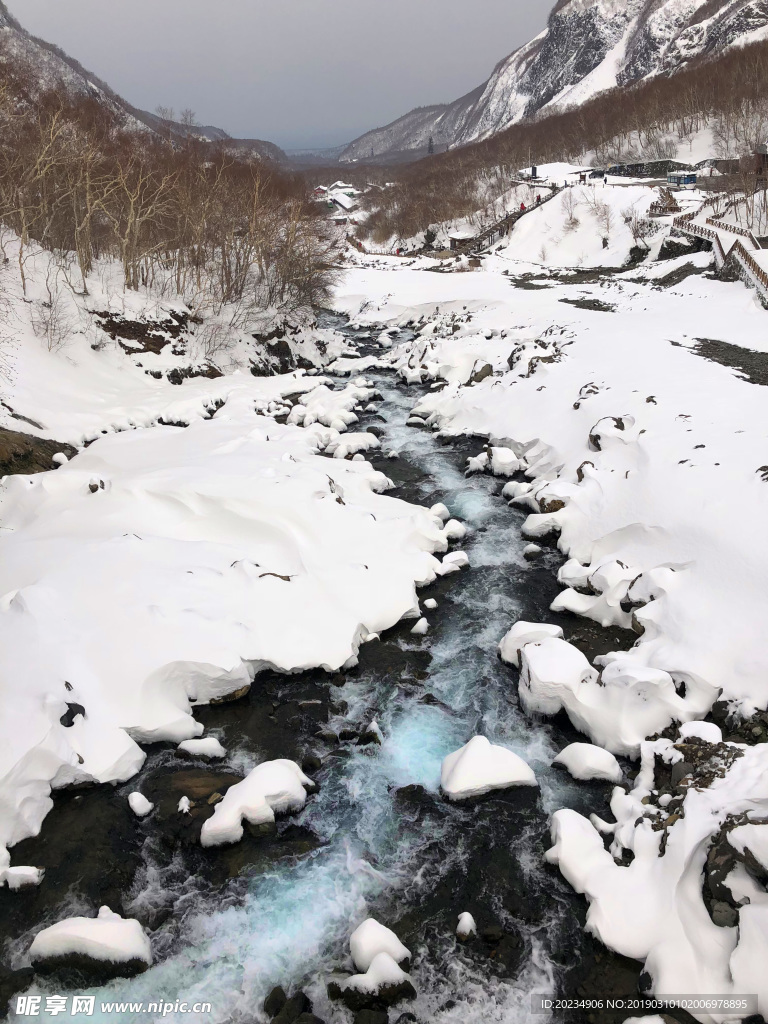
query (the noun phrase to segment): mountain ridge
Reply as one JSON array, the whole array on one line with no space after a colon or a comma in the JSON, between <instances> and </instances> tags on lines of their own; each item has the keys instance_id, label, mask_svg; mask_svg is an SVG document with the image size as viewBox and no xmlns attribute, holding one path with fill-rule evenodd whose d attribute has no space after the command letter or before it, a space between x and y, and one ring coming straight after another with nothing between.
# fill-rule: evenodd
<instances>
[{"instance_id":1,"label":"mountain ridge","mask_svg":"<svg viewBox=\"0 0 768 1024\"><path fill-rule=\"evenodd\" d=\"M156 135L182 137L190 133L211 142L220 142L236 150L249 152L259 158L282 164L288 164L288 156L275 144L261 139L235 139L219 127L196 125L189 127L133 106L98 76L89 71L60 47L29 33L9 11L4 2L0 0L0 60L3 49L30 68L30 81L36 84L39 92L63 88L71 94L91 97L106 106L126 130L151 133Z\"/></svg>"},{"instance_id":2,"label":"mountain ridge","mask_svg":"<svg viewBox=\"0 0 768 1024\"><path fill-rule=\"evenodd\" d=\"M427 152L430 137L437 151L481 140L517 123L562 106L574 106L609 88L629 85L657 75L671 74L695 60L734 46L768 37L768 0L558 0L550 13L546 29L497 64L486 82L452 103L416 108L382 127L370 131L349 143L340 156L342 163L377 158L404 151Z\"/></svg>"}]
</instances>

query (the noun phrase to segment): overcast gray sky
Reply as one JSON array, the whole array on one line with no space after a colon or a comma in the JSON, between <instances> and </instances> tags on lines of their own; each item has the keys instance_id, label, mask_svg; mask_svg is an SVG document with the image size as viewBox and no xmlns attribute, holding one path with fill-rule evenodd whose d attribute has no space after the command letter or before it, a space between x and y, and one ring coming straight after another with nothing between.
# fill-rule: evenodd
<instances>
[{"instance_id":1,"label":"overcast gray sky","mask_svg":"<svg viewBox=\"0 0 768 1024\"><path fill-rule=\"evenodd\" d=\"M497 62L542 29L553 0L5 0L8 7L28 31L58 45L138 107L153 110L159 105L194 109L200 123L216 124L234 136L266 138L286 148L339 145L418 106L454 100L486 79Z\"/></svg>"}]
</instances>

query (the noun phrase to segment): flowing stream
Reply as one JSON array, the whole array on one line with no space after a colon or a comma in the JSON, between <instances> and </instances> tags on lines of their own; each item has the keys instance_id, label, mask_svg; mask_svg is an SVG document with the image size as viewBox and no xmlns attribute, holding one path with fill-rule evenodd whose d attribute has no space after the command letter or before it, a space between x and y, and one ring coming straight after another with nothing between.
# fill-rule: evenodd
<instances>
[{"instance_id":1,"label":"flowing stream","mask_svg":"<svg viewBox=\"0 0 768 1024\"><path fill-rule=\"evenodd\" d=\"M389 1010L390 1022L409 1011L421 1022L547 1021L548 1015L531 1016L531 992L552 993L581 952L577 899L541 857L548 844L548 813L560 806L601 809L606 787L576 783L550 764L557 751L576 738L565 725L529 721L518 707L515 677L497 658L498 641L516 618L554 620L547 607L557 589L553 576L561 556L549 549L536 563L525 562L520 528L524 515L498 496L504 481L464 474L465 458L483 447L479 438L444 443L431 432L404 425L419 393L386 371L366 371L383 396L377 412L361 414L361 427L374 423L382 430L382 453L393 449L400 457L371 459L397 484L393 494L428 506L440 500L470 531L461 545L470 557L470 569L445 577L419 594L437 599L426 637L412 636L409 621L362 648L359 667L340 675L260 676L242 702L198 711L207 733L218 736L230 753L229 767L243 771L267 757L317 753L323 765L312 773L320 785L302 813L280 821L277 837L248 839L221 854L172 844L155 830L130 854L137 867L122 895L122 911L149 923L159 962L147 974L98 989L99 999L210 1001L214 1012L199 1019L238 1024L264 1020L263 999L274 984L307 992L317 1015L326 1022L352 1021L353 1015L326 996L326 981L334 969L351 970L347 937L368 913L395 930L414 954L411 975L419 997ZM536 803L514 791L468 807L447 804L439 795L440 760L479 732L511 748L532 764L542 789ZM108 798L121 801L133 789L164 785L180 767L170 748L152 750L141 776ZM332 731L357 737L374 717L383 731L383 745L331 741ZM482 936L464 945L455 940L456 920L463 910L474 914ZM127 1012L110 1014L109 1021L153 1020ZM593 630L581 644L593 654L600 642ZM78 811L71 803L59 814L71 826ZM192 1021L195 1015L170 1012L165 1021ZM569 636L589 627L569 619ZM106 898L101 888L90 901Z\"/></svg>"}]
</instances>

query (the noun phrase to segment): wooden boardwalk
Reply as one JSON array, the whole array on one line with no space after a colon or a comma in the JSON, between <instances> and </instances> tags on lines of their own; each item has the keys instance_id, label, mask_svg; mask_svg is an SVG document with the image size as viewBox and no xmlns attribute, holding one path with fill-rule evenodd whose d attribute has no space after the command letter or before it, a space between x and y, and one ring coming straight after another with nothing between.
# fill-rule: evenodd
<instances>
[{"instance_id":1,"label":"wooden boardwalk","mask_svg":"<svg viewBox=\"0 0 768 1024\"><path fill-rule=\"evenodd\" d=\"M751 231L723 221L728 208L720 214L706 217L704 211L705 204L700 210L674 218L673 225L675 232L692 237L702 238L712 242L716 266L719 271L728 262L733 263L743 281L757 290L764 304L768 304L768 250L762 249Z\"/></svg>"}]
</instances>

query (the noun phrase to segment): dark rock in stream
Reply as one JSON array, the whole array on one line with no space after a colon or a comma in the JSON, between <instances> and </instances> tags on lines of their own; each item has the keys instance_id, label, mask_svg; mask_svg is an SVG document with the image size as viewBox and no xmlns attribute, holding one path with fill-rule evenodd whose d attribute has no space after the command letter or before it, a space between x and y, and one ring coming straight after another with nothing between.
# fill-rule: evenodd
<instances>
[{"instance_id":1,"label":"dark rock in stream","mask_svg":"<svg viewBox=\"0 0 768 1024\"><path fill-rule=\"evenodd\" d=\"M35 974L49 978L59 986L67 988L86 986L103 985L116 978L132 978L148 970L149 966L145 960L138 958L121 961L103 960L81 953L71 952L64 955L37 960L32 964Z\"/></svg>"},{"instance_id":2,"label":"dark rock in stream","mask_svg":"<svg viewBox=\"0 0 768 1024\"><path fill-rule=\"evenodd\" d=\"M11 970L0 963L0 1017L4 1018L8 1014L10 1002L16 994L27 989L34 980L34 970L30 968L23 968L19 970Z\"/></svg>"},{"instance_id":3,"label":"dark rock in stream","mask_svg":"<svg viewBox=\"0 0 768 1024\"><path fill-rule=\"evenodd\" d=\"M311 1014L312 1008L311 1002L303 991L299 991L285 1001L285 1002L273 1019L274 1024L294 1024L303 1014Z\"/></svg>"},{"instance_id":4,"label":"dark rock in stream","mask_svg":"<svg viewBox=\"0 0 768 1024\"><path fill-rule=\"evenodd\" d=\"M280 1012L287 1001L287 996L284 990L281 986L276 986L269 993L264 1002L264 1010L268 1017L273 1018Z\"/></svg>"},{"instance_id":5,"label":"dark rock in stream","mask_svg":"<svg viewBox=\"0 0 768 1024\"><path fill-rule=\"evenodd\" d=\"M396 983L379 985L375 992L369 992L343 986L338 982L333 980L328 983L327 988L329 998L342 1001L348 1009L354 1012L359 1012L366 1009L376 1010L392 1006L399 1002L416 998L416 991L411 981L407 977Z\"/></svg>"},{"instance_id":6,"label":"dark rock in stream","mask_svg":"<svg viewBox=\"0 0 768 1024\"><path fill-rule=\"evenodd\" d=\"M354 1018L353 1024L388 1024L388 1013L383 1010L364 1009L358 1012Z\"/></svg>"}]
</instances>

